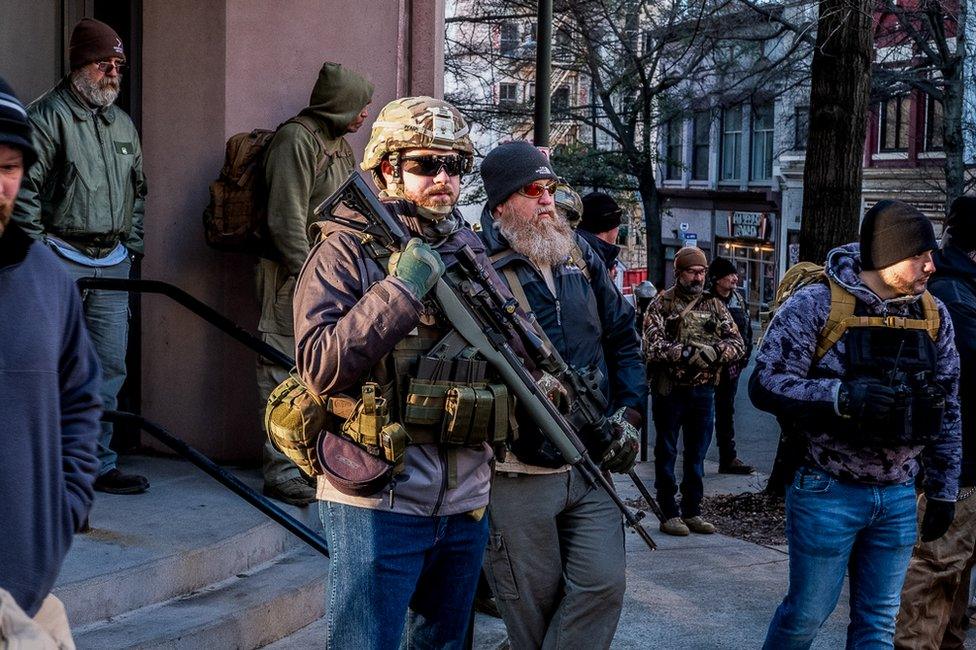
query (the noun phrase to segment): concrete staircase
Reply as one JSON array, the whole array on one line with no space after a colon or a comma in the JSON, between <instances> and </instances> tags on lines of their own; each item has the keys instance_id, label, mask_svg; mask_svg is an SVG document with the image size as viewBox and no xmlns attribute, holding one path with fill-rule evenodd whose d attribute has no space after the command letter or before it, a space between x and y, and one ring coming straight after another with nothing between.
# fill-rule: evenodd
<instances>
[{"instance_id":1,"label":"concrete staircase","mask_svg":"<svg viewBox=\"0 0 976 650\"><path fill-rule=\"evenodd\" d=\"M147 494L134 496L97 495L90 522L93 531L76 537L54 592L64 601L79 649L152 648L258 648L277 641L318 620L324 614L328 561L275 523L190 464L168 459L132 457L124 459L124 470L147 474L153 486ZM315 506L289 510L313 528L320 531ZM241 471L238 476L260 490L261 481L258 471Z\"/></svg>"}]
</instances>

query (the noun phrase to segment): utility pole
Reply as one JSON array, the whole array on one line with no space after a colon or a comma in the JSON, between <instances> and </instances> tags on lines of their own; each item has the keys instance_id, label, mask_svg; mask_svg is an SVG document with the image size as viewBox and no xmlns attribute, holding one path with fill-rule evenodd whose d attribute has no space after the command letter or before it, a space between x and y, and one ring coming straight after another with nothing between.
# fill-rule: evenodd
<instances>
[{"instance_id":1,"label":"utility pole","mask_svg":"<svg viewBox=\"0 0 976 650\"><path fill-rule=\"evenodd\" d=\"M536 147L548 147L550 132L552 51L553 19L553 0L539 0L538 6L535 99L535 115L533 140Z\"/></svg>"}]
</instances>

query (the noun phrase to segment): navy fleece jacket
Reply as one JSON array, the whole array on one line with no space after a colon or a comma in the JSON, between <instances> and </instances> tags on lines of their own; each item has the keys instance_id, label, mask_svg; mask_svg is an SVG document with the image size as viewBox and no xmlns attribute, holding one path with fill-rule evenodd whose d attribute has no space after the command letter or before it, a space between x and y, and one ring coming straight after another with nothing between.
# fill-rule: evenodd
<instances>
[{"instance_id":1,"label":"navy fleece jacket","mask_svg":"<svg viewBox=\"0 0 976 650\"><path fill-rule=\"evenodd\" d=\"M0 584L31 617L52 588L75 532L90 510L98 465L95 450L101 407L98 392L101 372L85 327L79 293L51 251L11 223L0 237L0 533Z\"/></svg>"}]
</instances>

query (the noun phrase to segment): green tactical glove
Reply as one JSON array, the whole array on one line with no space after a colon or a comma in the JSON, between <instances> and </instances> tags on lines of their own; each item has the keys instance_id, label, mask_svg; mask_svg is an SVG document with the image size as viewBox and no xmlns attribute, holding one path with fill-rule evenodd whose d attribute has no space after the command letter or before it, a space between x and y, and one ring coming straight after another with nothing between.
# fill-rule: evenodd
<instances>
[{"instance_id":1,"label":"green tactical glove","mask_svg":"<svg viewBox=\"0 0 976 650\"><path fill-rule=\"evenodd\" d=\"M601 468L612 473L626 474L633 469L640 446L639 427L643 418L636 410L626 407L622 407L611 416L610 421L614 428L616 436L604 453L601 462Z\"/></svg>"},{"instance_id":2,"label":"green tactical glove","mask_svg":"<svg viewBox=\"0 0 976 650\"><path fill-rule=\"evenodd\" d=\"M429 245L418 238L412 238L402 252L397 252L391 255L389 262L389 274L401 280L410 290L416 298L421 299L431 290L443 274L445 270L445 266L438 252Z\"/></svg>"}]
</instances>

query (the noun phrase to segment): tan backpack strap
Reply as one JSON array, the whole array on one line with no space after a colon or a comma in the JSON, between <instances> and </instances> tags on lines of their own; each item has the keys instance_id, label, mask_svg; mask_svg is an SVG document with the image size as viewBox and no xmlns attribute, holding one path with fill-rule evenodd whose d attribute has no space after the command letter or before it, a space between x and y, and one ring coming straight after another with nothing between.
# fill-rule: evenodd
<instances>
[{"instance_id":1,"label":"tan backpack strap","mask_svg":"<svg viewBox=\"0 0 976 650\"><path fill-rule=\"evenodd\" d=\"M574 263L580 270L584 276L587 282L591 282L591 275L582 250L574 236L571 252L570 261Z\"/></svg>"},{"instance_id":2,"label":"tan backpack strap","mask_svg":"<svg viewBox=\"0 0 976 650\"><path fill-rule=\"evenodd\" d=\"M941 318L936 301L930 292L926 291L922 294L923 316L928 334L933 341L937 341L939 332L941 325Z\"/></svg>"},{"instance_id":3,"label":"tan backpack strap","mask_svg":"<svg viewBox=\"0 0 976 650\"><path fill-rule=\"evenodd\" d=\"M688 313L693 310L702 297L702 294L700 294L694 298L681 312L679 315L679 319L683 321L683 320Z\"/></svg>"},{"instance_id":4,"label":"tan backpack strap","mask_svg":"<svg viewBox=\"0 0 976 650\"><path fill-rule=\"evenodd\" d=\"M512 294L524 312L530 315L531 324L533 328L546 344L555 349L544 330L531 312L531 306L526 295L522 284L519 280L516 270L510 267L506 267L502 272L506 279Z\"/></svg>"},{"instance_id":5,"label":"tan backpack strap","mask_svg":"<svg viewBox=\"0 0 976 650\"><path fill-rule=\"evenodd\" d=\"M828 284L831 293L830 302L830 309L827 320L819 335L813 361L817 362L839 341L850 324L850 320L854 314L857 299L832 279L828 278Z\"/></svg>"}]
</instances>

